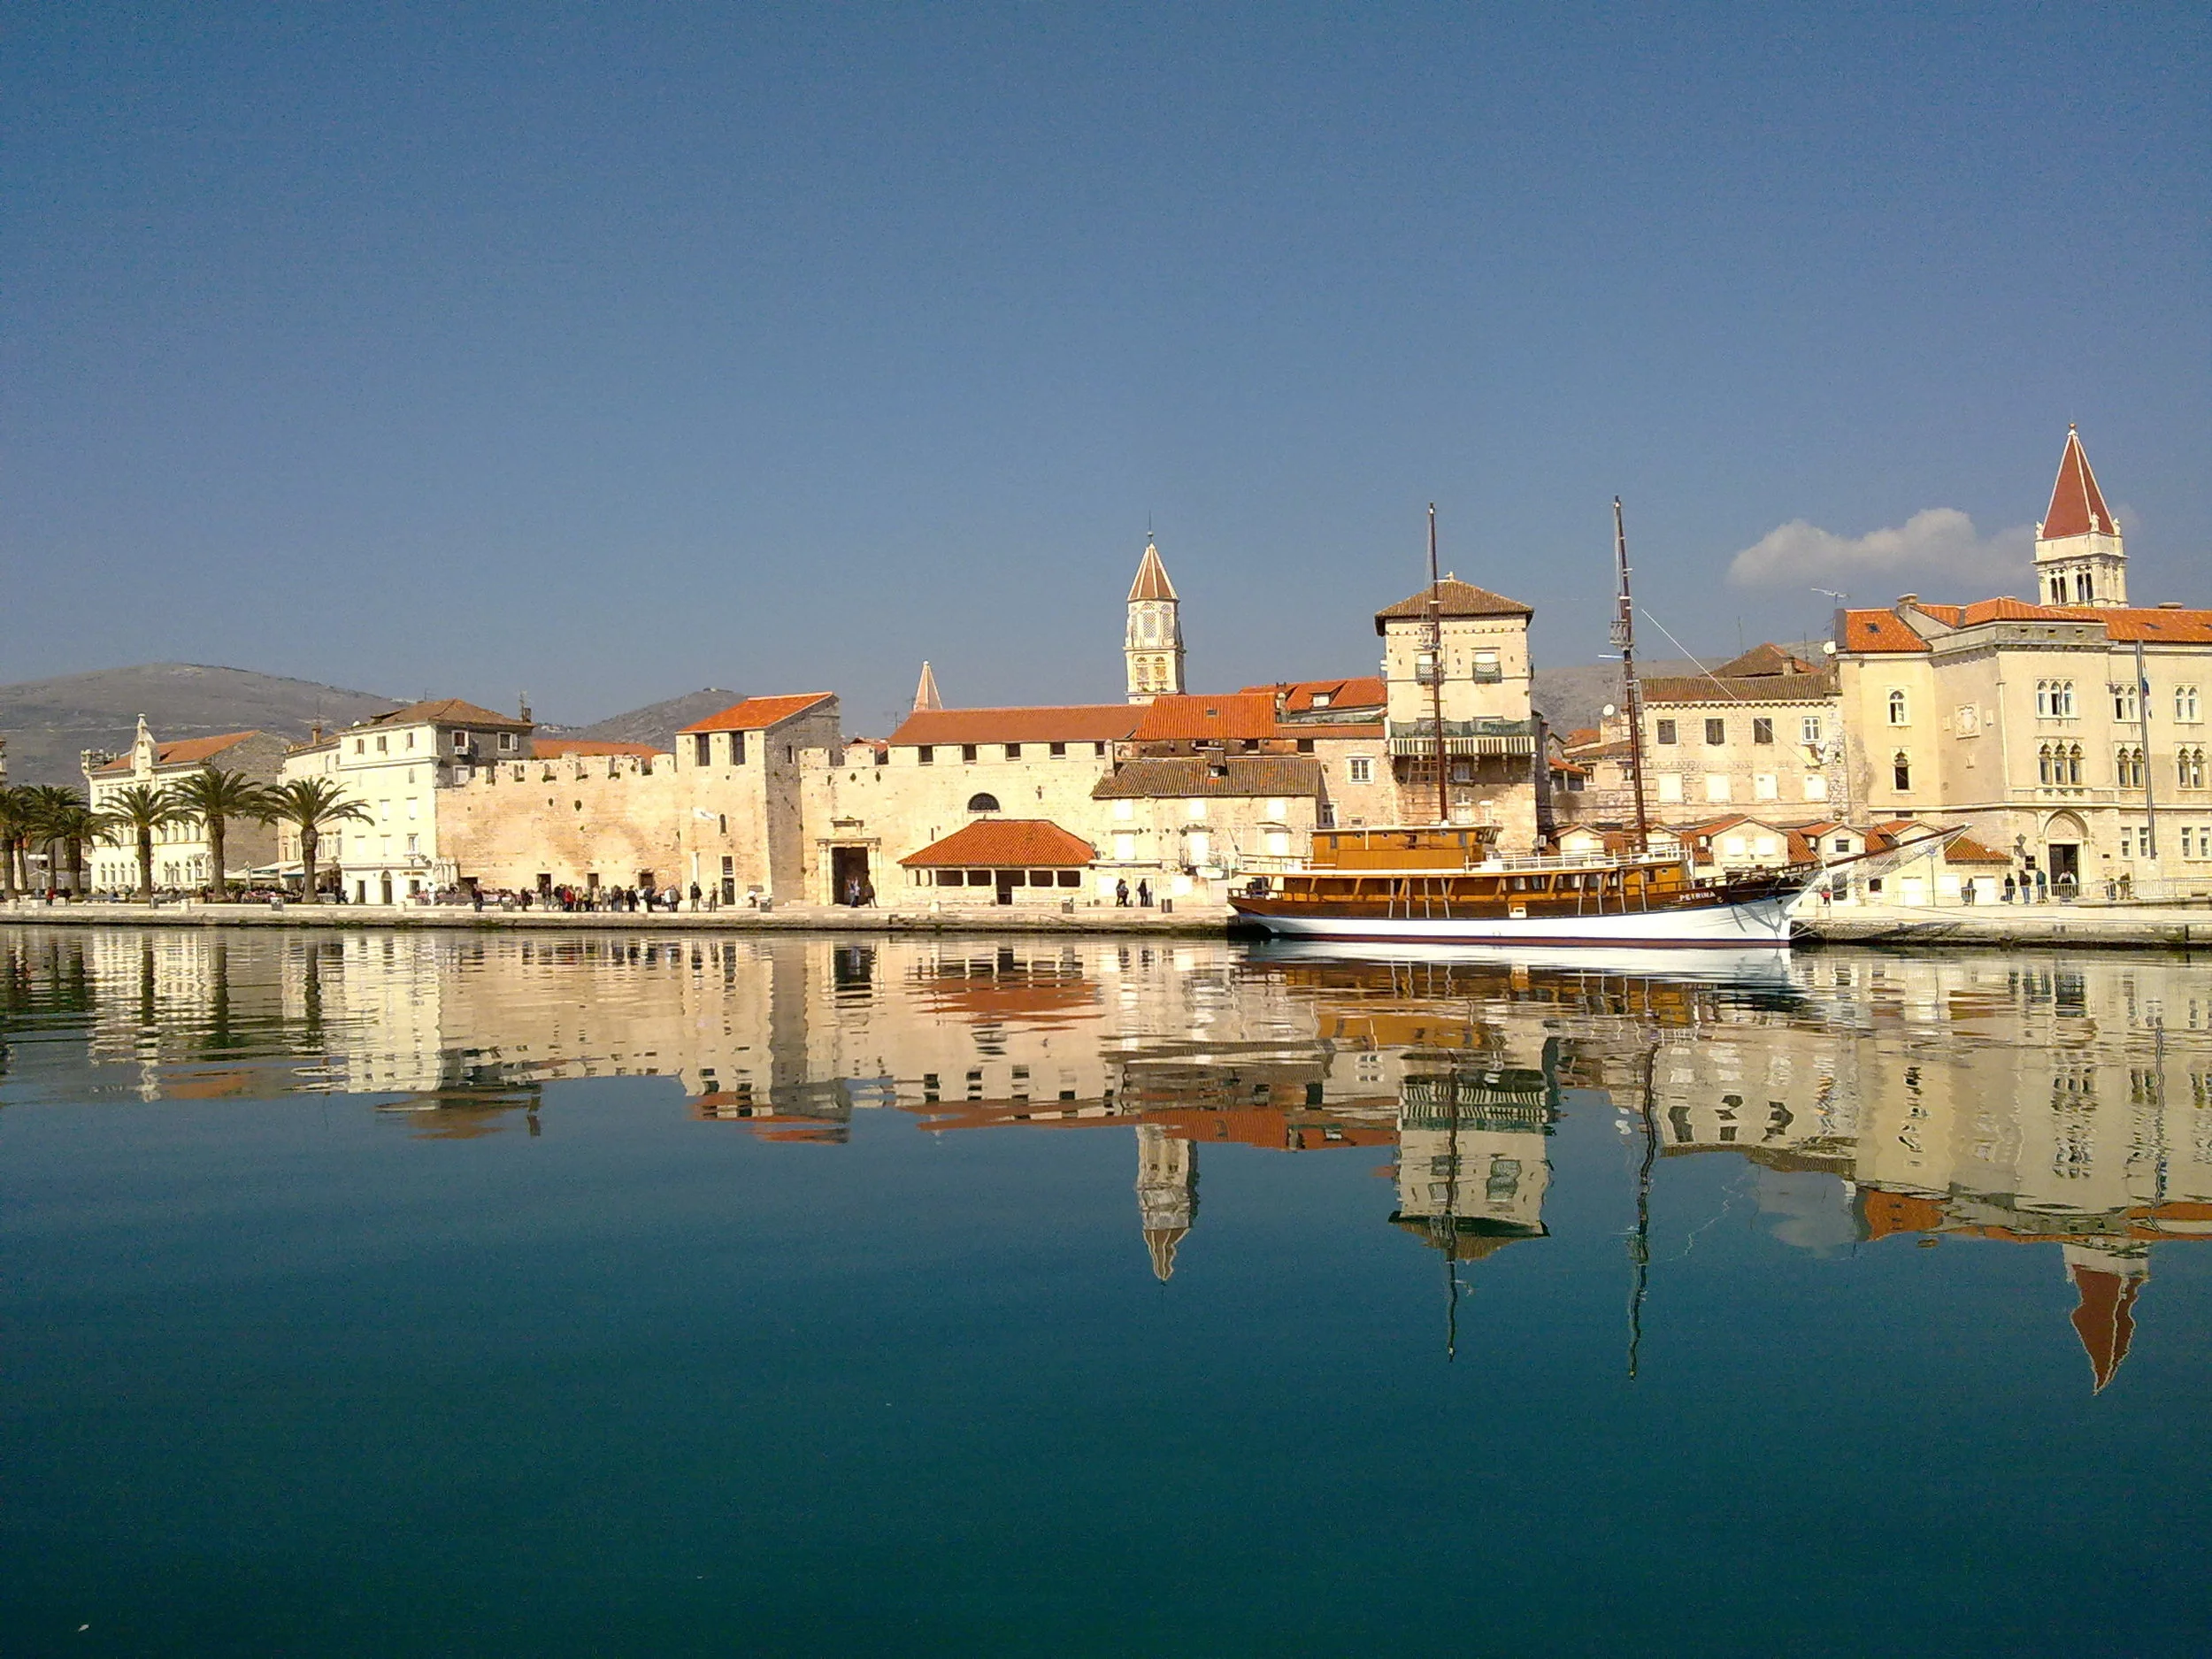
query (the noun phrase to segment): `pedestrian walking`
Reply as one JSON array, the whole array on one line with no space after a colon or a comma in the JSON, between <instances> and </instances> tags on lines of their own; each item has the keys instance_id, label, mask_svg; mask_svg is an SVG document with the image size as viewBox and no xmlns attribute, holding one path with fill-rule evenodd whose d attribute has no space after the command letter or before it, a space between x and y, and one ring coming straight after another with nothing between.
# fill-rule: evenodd
<instances>
[{"instance_id":1,"label":"pedestrian walking","mask_svg":"<svg viewBox=\"0 0 2212 1659\"><path fill-rule=\"evenodd\" d=\"M1125 879L1118 879L1116 889L1116 907L1127 908L1130 902L1130 889Z\"/></svg>"},{"instance_id":2,"label":"pedestrian walking","mask_svg":"<svg viewBox=\"0 0 2212 1659\"><path fill-rule=\"evenodd\" d=\"M1140 879L1137 890L1138 903L1141 907L1149 908L1152 902L1151 890L1149 887L1148 879Z\"/></svg>"}]
</instances>

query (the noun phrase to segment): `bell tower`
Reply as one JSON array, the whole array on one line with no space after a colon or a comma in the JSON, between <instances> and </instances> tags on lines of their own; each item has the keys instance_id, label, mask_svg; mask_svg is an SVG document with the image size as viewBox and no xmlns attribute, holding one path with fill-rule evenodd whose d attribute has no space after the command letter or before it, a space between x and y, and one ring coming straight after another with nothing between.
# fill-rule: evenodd
<instances>
[{"instance_id":1,"label":"bell tower","mask_svg":"<svg viewBox=\"0 0 2212 1659\"><path fill-rule=\"evenodd\" d=\"M1158 695L1180 695L1184 690L1185 650L1179 619L1179 601L1154 542L1149 538L1127 600L1127 628L1125 645L1129 703L1148 703Z\"/></svg>"},{"instance_id":2,"label":"bell tower","mask_svg":"<svg viewBox=\"0 0 2212 1659\"><path fill-rule=\"evenodd\" d=\"M2046 518L2038 525L2033 555L2038 602L2049 606L2126 607L2125 558L2122 535L2104 501L2075 428L2070 425Z\"/></svg>"}]
</instances>

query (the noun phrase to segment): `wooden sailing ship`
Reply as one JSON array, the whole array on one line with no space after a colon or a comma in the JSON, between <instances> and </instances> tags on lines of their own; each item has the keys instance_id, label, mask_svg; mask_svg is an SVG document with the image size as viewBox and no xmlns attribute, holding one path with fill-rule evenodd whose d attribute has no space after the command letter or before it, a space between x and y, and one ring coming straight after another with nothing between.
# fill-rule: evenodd
<instances>
[{"instance_id":1,"label":"wooden sailing ship","mask_svg":"<svg viewBox=\"0 0 2212 1659\"><path fill-rule=\"evenodd\" d=\"M1437 821L1432 825L1317 831L1304 868L1259 880L1230 902L1242 925L1286 938L1468 944L1619 947L1787 947L1792 907L1822 872L1816 862L1699 883L1685 850L1653 850L1644 793L1640 700L1634 664L1633 610L1620 502L1615 499L1618 598L1612 634L1623 661L1635 815L1633 845L1624 851L1578 856L1500 856L1495 827L1451 823L1443 760L1446 746L1441 703L1442 635L1433 506L1429 523L1430 588L1428 660L1435 664L1432 750L1437 759Z\"/></svg>"}]
</instances>

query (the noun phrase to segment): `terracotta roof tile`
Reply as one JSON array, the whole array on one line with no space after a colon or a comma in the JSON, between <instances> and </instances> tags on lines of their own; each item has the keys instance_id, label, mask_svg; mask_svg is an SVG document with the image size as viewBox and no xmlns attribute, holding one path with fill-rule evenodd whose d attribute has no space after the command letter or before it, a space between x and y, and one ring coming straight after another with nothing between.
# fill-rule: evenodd
<instances>
[{"instance_id":1,"label":"terracotta roof tile","mask_svg":"<svg viewBox=\"0 0 2212 1659\"><path fill-rule=\"evenodd\" d=\"M1129 739L1145 711L1142 705L1118 704L914 710L892 734L888 741L899 746L927 746L990 742L1111 741Z\"/></svg>"},{"instance_id":2,"label":"terracotta roof tile","mask_svg":"<svg viewBox=\"0 0 2212 1659\"><path fill-rule=\"evenodd\" d=\"M211 760L244 741L265 734L257 731L244 731L157 744L156 766L201 764ZM132 757L127 753L93 769L93 776L127 773L132 770Z\"/></svg>"},{"instance_id":3,"label":"terracotta roof tile","mask_svg":"<svg viewBox=\"0 0 2212 1659\"><path fill-rule=\"evenodd\" d=\"M1267 692L1202 696L1187 695L1160 696L1144 707L1133 737L1138 741L1232 741L1273 738L1286 733L1277 720L1273 696Z\"/></svg>"},{"instance_id":4,"label":"terracotta roof tile","mask_svg":"<svg viewBox=\"0 0 2212 1659\"><path fill-rule=\"evenodd\" d=\"M2050 501L2039 534L2046 541L2094 533L2116 534L2116 526L2086 458L2077 432L2070 426Z\"/></svg>"},{"instance_id":5,"label":"terracotta roof tile","mask_svg":"<svg viewBox=\"0 0 2212 1659\"><path fill-rule=\"evenodd\" d=\"M1317 797L1324 792L1320 763L1302 755L1231 757L1219 764L1226 769L1217 776L1213 764L1202 757L1152 757L1129 760L1098 782L1092 792L1094 799L1302 796Z\"/></svg>"},{"instance_id":6,"label":"terracotta roof tile","mask_svg":"<svg viewBox=\"0 0 2212 1659\"><path fill-rule=\"evenodd\" d=\"M901 857L900 864L909 867L1045 868L1089 865L1096 856L1095 848L1050 821L1040 819L979 819L912 854Z\"/></svg>"},{"instance_id":7,"label":"terracotta roof tile","mask_svg":"<svg viewBox=\"0 0 2212 1659\"><path fill-rule=\"evenodd\" d=\"M1435 593L1440 615L1448 618L1533 616L1532 606L1448 576L1437 584ZM1376 633L1384 634L1386 621L1425 618L1430 613L1431 590L1425 588L1417 594L1376 613Z\"/></svg>"},{"instance_id":8,"label":"terracotta roof tile","mask_svg":"<svg viewBox=\"0 0 2212 1659\"><path fill-rule=\"evenodd\" d=\"M459 698L422 700L356 724L359 726L388 726L403 725L433 724L498 727L519 730L530 729L534 722L513 716L503 715Z\"/></svg>"},{"instance_id":9,"label":"terracotta roof tile","mask_svg":"<svg viewBox=\"0 0 2212 1659\"><path fill-rule=\"evenodd\" d=\"M1367 676L1333 680L1318 680L1248 686L1241 688L1244 694L1262 693L1281 696L1283 710L1287 714L1309 713L1322 710L1383 708L1387 699L1386 685L1380 677ZM1317 704L1316 698L1326 699Z\"/></svg>"},{"instance_id":10,"label":"terracotta roof tile","mask_svg":"<svg viewBox=\"0 0 2212 1659\"><path fill-rule=\"evenodd\" d=\"M831 699L833 693L815 693L749 698L713 716L680 729L680 735L740 730L759 730L770 727Z\"/></svg>"},{"instance_id":11,"label":"terracotta roof tile","mask_svg":"<svg viewBox=\"0 0 2212 1659\"><path fill-rule=\"evenodd\" d=\"M1782 703L1826 701L1837 694L1839 678L1832 667L1806 674L1715 679L1702 676L1668 677L1640 680L1640 687L1645 703Z\"/></svg>"},{"instance_id":12,"label":"terracotta roof tile","mask_svg":"<svg viewBox=\"0 0 2212 1659\"><path fill-rule=\"evenodd\" d=\"M1891 610L1852 610L1845 612L1844 638L1837 642L1839 649L1854 653L1926 652L1931 647Z\"/></svg>"},{"instance_id":13,"label":"terracotta roof tile","mask_svg":"<svg viewBox=\"0 0 2212 1659\"><path fill-rule=\"evenodd\" d=\"M1816 672L1816 665L1772 642L1765 642L1712 671L1722 679L1805 674Z\"/></svg>"}]
</instances>

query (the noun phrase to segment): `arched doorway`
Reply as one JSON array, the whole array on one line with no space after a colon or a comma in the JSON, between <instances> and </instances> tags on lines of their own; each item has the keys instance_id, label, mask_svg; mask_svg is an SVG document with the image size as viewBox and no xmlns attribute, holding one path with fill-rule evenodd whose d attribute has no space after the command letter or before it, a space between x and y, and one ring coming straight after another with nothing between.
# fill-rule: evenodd
<instances>
[{"instance_id":1,"label":"arched doorway","mask_svg":"<svg viewBox=\"0 0 2212 1659\"><path fill-rule=\"evenodd\" d=\"M2055 892L2070 895L2079 890L2082 876L2083 856L2087 839L2085 827L2078 815L2064 811L2053 814L2044 826L2044 866Z\"/></svg>"}]
</instances>

